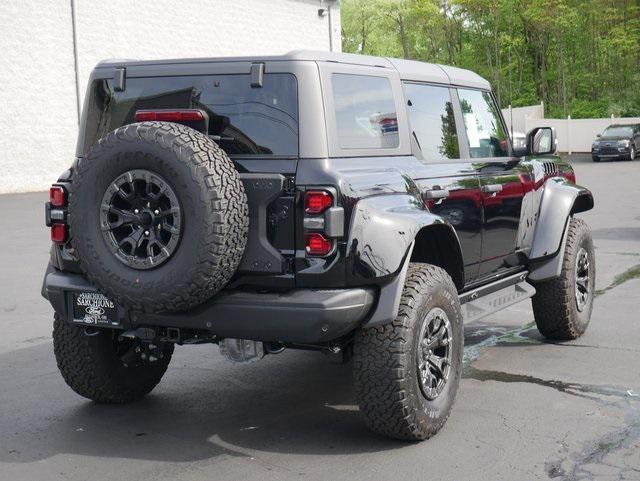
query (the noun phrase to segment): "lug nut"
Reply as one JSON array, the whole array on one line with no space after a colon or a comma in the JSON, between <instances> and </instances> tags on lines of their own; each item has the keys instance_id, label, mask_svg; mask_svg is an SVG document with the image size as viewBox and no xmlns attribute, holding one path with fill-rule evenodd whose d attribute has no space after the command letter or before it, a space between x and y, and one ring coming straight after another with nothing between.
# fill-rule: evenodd
<instances>
[{"instance_id":1,"label":"lug nut","mask_svg":"<svg viewBox=\"0 0 640 481\"><path fill-rule=\"evenodd\" d=\"M139 210L138 209L134 209L134 214L138 214L139 212Z\"/></svg>"},{"instance_id":2,"label":"lug nut","mask_svg":"<svg viewBox=\"0 0 640 481\"><path fill-rule=\"evenodd\" d=\"M149 231L144 231L144 235L147 236L149 235Z\"/></svg>"},{"instance_id":3,"label":"lug nut","mask_svg":"<svg viewBox=\"0 0 640 481\"><path fill-rule=\"evenodd\" d=\"M155 215L157 215L161 212L157 209L155 209L154 212Z\"/></svg>"}]
</instances>

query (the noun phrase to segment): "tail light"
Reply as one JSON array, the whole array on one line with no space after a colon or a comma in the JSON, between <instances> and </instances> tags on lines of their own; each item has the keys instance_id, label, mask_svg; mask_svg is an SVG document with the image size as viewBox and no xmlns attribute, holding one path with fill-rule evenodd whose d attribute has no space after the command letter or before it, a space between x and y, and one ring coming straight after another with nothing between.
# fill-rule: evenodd
<instances>
[{"instance_id":1,"label":"tail light","mask_svg":"<svg viewBox=\"0 0 640 481\"><path fill-rule=\"evenodd\" d=\"M197 109L155 109L151 110L137 110L134 115L135 122L154 121L163 121L183 124L194 129L199 131L207 136L209 129L209 116L205 111Z\"/></svg>"},{"instance_id":2,"label":"tail light","mask_svg":"<svg viewBox=\"0 0 640 481\"><path fill-rule=\"evenodd\" d=\"M305 235L305 249L307 254L311 256L316 256L320 257L328 255L333 249L333 240L325 238L323 234L315 232L313 233L309 233Z\"/></svg>"},{"instance_id":3,"label":"tail light","mask_svg":"<svg viewBox=\"0 0 640 481\"><path fill-rule=\"evenodd\" d=\"M323 257L327 256L333 252L336 245L336 238L343 236L343 227L344 221L342 208L334 206L335 200L335 189L331 188L325 189L311 189L306 191L304 197L304 217L303 221L304 233L304 246L307 257Z\"/></svg>"},{"instance_id":4,"label":"tail light","mask_svg":"<svg viewBox=\"0 0 640 481\"><path fill-rule=\"evenodd\" d=\"M57 184L50 187L49 192L49 201L45 206L45 221L47 226L50 227L50 237L52 242L59 244L63 244L68 240L67 210L66 208L68 203L67 192L66 188L62 185Z\"/></svg>"},{"instance_id":5,"label":"tail light","mask_svg":"<svg viewBox=\"0 0 640 481\"><path fill-rule=\"evenodd\" d=\"M322 214L324 212L333 205L333 197L328 191L316 191L314 190L305 192L305 214L316 215Z\"/></svg>"},{"instance_id":6,"label":"tail light","mask_svg":"<svg viewBox=\"0 0 640 481\"><path fill-rule=\"evenodd\" d=\"M66 243L68 226L62 223L55 223L51 225L50 234L52 243L53 242L58 244L62 244Z\"/></svg>"},{"instance_id":7,"label":"tail light","mask_svg":"<svg viewBox=\"0 0 640 481\"><path fill-rule=\"evenodd\" d=\"M49 188L49 201L53 207L64 207L66 204L66 191L64 187L59 185L55 185Z\"/></svg>"},{"instance_id":8,"label":"tail light","mask_svg":"<svg viewBox=\"0 0 640 481\"><path fill-rule=\"evenodd\" d=\"M137 110L134 116L135 121L139 122L148 121L164 121L173 122L196 121L203 121L205 118L203 113L199 110L192 109L174 110L166 110Z\"/></svg>"}]
</instances>

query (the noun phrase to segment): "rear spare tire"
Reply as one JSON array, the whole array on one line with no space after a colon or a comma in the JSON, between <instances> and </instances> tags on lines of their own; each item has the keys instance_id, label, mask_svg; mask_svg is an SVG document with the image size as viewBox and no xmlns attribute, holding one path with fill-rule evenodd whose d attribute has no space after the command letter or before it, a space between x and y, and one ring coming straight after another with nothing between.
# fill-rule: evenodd
<instances>
[{"instance_id":1,"label":"rear spare tire","mask_svg":"<svg viewBox=\"0 0 640 481\"><path fill-rule=\"evenodd\" d=\"M231 161L223 150L206 135L183 125L164 122L144 122L124 126L108 134L97 142L80 162L74 176L69 199L69 218L71 242L77 254L83 272L98 289L121 304L148 312L179 311L204 302L218 292L230 279L239 265L246 244L249 218L247 200L243 185Z\"/></svg>"}]
</instances>

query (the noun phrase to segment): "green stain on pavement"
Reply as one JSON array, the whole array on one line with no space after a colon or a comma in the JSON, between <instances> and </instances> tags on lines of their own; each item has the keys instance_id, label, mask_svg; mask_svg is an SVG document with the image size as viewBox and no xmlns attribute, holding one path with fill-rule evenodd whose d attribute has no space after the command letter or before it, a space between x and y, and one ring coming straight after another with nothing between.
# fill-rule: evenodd
<instances>
[{"instance_id":1,"label":"green stain on pavement","mask_svg":"<svg viewBox=\"0 0 640 481\"><path fill-rule=\"evenodd\" d=\"M603 289L596 290L595 295L598 296L628 281L636 278L640 278L640 265L636 265L621 274L617 275L614 280L610 285Z\"/></svg>"}]
</instances>

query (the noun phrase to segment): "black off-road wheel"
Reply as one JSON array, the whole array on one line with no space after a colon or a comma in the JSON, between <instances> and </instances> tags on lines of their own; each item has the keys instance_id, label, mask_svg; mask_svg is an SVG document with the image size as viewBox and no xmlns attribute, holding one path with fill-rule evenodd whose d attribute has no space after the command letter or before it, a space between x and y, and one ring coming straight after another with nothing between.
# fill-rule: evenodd
<instances>
[{"instance_id":1,"label":"black off-road wheel","mask_svg":"<svg viewBox=\"0 0 640 481\"><path fill-rule=\"evenodd\" d=\"M55 315L53 333L54 351L58 367L65 381L77 394L99 403L120 404L134 401L149 393L159 383L167 369L174 349L173 344L167 343L154 349L151 360L134 340L119 340L118 331L109 329L98 329L68 324Z\"/></svg>"},{"instance_id":2,"label":"black off-road wheel","mask_svg":"<svg viewBox=\"0 0 640 481\"><path fill-rule=\"evenodd\" d=\"M88 278L100 291L123 305L148 312L181 311L205 302L222 289L235 273L245 249L249 222L247 200L243 185L232 162L223 150L207 136L184 125L164 122L144 122L124 126L106 135L91 148L86 158L80 160L70 189L69 216L71 242L78 256L81 268Z\"/></svg>"},{"instance_id":3,"label":"black off-road wheel","mask_svg":"<svg viewBox=\"0 0 640 481\"><path fill-rule=\"evenodd\" d=\"M535 319L538 329L542 335L549 339L563 341L576 339L582 335L586 330L590 321L595 291L596 271L594 246L589 227L583 220L576 218L571 218L568 230L561 273L559 277L534 284L537 292L532 299L532 303Z\"/></svg>"},{"instance_id":4,"label":"black off-road wheel","mask_svg":"<svg viewBox=\"0 0 640 481\"><path fill-rule=\"evenodd\" d=\"M354 373L356 393L361 412L367 425L375 432L396 439L411 441L425 440L437 433L445 423L451 411L462 373L463 344L463 319L456 288L448 274L441 268L426 264L412 263L409 268L397 318L390 323L360 330L356 335L354 346Z\"/></svg>"}]
</instances>

